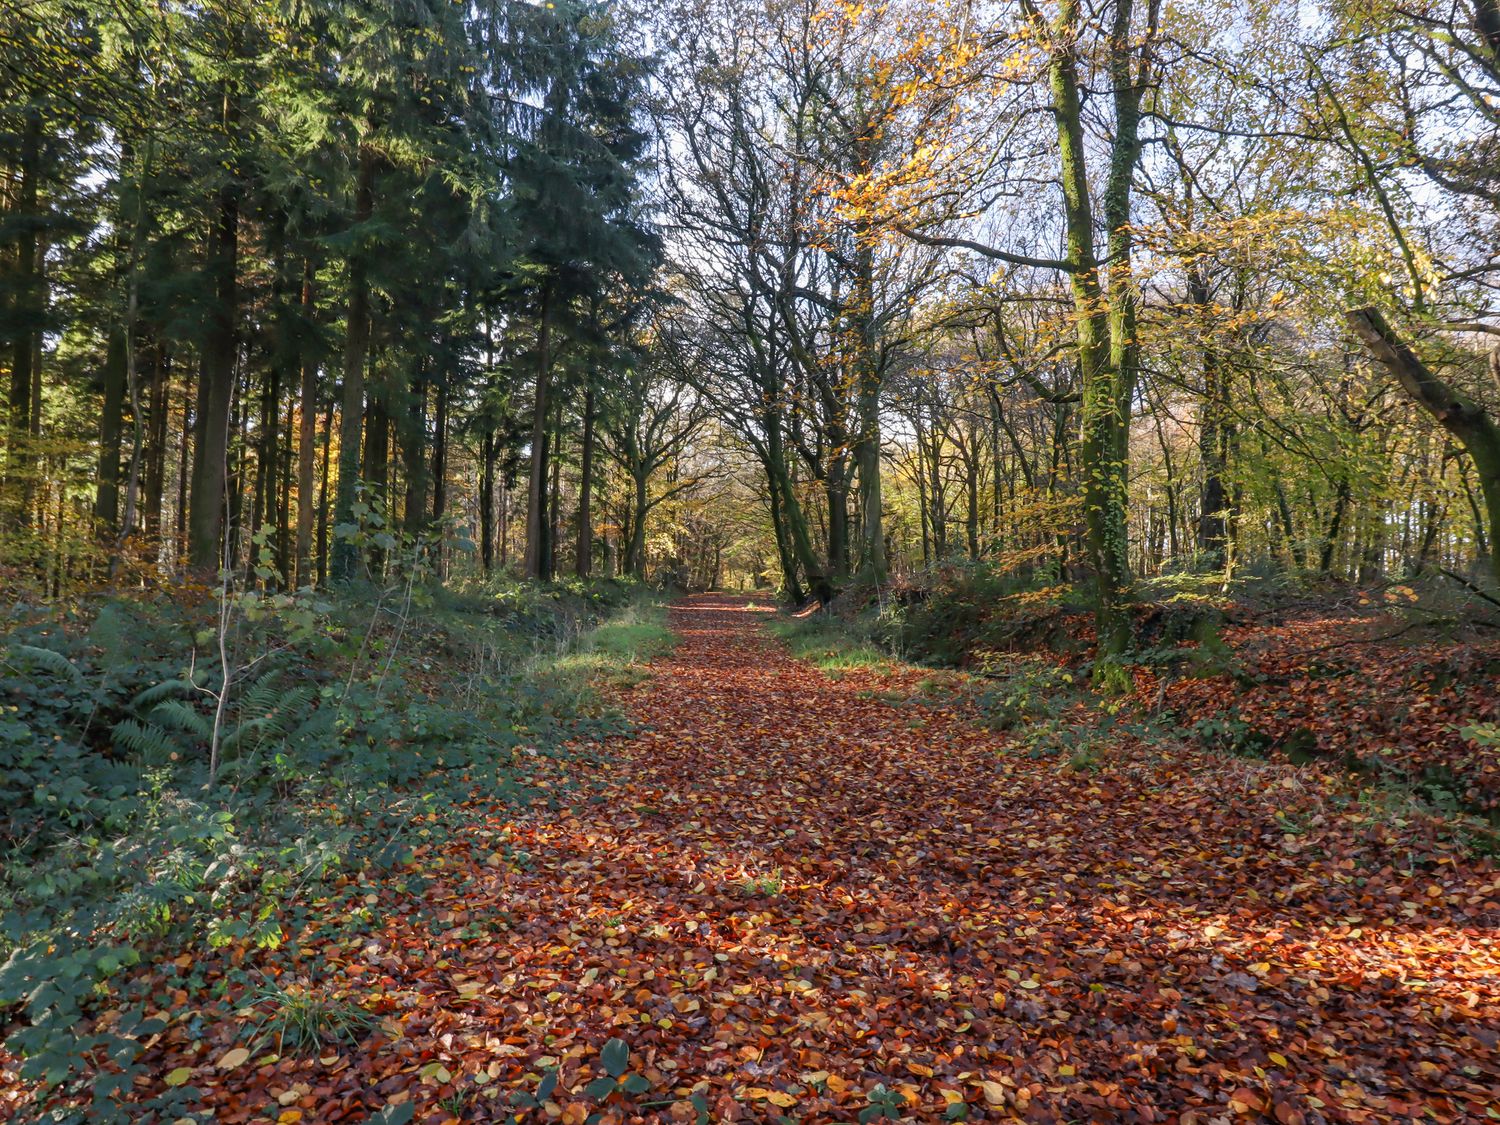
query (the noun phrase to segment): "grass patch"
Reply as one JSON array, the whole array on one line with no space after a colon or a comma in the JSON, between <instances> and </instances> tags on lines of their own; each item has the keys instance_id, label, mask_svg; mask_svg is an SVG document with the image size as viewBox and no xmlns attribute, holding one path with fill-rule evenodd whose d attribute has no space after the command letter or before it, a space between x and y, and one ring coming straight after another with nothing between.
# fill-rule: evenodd
<instances>
[{"instance_id":1,"label":"grass patch","mask_svg":"<svg viewBox=\"0 0 1500 1125\"><path fill-rule=\"evenodd\" d=\"M804 618L778 617L768 621L768 627L774 636L783 641L794 658L808 662L834 677L848 671L869 669L888 670L896 665L894 659L879 649L869 637L863 635L843 619L826 615L815 615Z\"/></svg>"},{"instance_id":2,"label":"grass patch","mask_svg":"<svg viewBox=\"0 0 1500 1125\"><path fill-rule=\"evenodd\" d=\"M667 624L667 603L650 594L642 593L634 601L595 629L581 636L571 652L549 660L544 672L577 683L578 687L601 686L624 688L634 686L649 678L648 664L673 649L676 639Z\"/></svg>"},{"instance_id":3,"label":"grass patch","mask_svg":"<svg viewBox=\"0 0 1500 1125\"><path fill-rule=\"evenodd\" d=\"M256 1026L255 1044L258 1050L273 1050L278 1054L292 1053L305 1054L325 1047L355 1044L377 1022L366 1010L342 999L299 985L284 987L278 984L269 984L251 997L252 1005L270 1007Z\"/></svg>"}]
</instances>

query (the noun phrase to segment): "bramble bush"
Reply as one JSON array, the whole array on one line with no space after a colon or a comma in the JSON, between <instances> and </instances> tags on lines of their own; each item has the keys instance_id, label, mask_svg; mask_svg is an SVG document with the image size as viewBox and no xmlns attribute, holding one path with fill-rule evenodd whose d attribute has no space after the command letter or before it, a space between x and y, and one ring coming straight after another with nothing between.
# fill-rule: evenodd
<instances>
[{"instance_id":1,"label":"bramble bush","mask_svg":"<svg viewBox=\"0 0 1500 1125\"><path fill-rule=\"evenodd\" d=\"M620 730L620 719L592 697L577 676L550 672L607 615L637 600L641 591L617 580L537 589L514 582L448 590L431 582L432 543L392 540L385 582L354 585L334 597L308 590L282 593L230 583L187 599L110 599L86 607L13 606L0 628L0 1018L9 1019L6 1047L21 1059L20 1077L78 1107L56 1120L124 1120L119 1098L132 1087L139 1041L160 1029L124 1001L112 979L157 943L276 947L284 938L278 917L289 901L337 871L370 862L387 869L405 857L408 828L434 811L475 797L522 804L533 795L514 751L524 743L550 752L567 736ZM85 1033L86 1015L107 1003L120 1014ZM192 1090L168 1089L158 1114L187 1104Z\"/></svg>"}]
</instances>

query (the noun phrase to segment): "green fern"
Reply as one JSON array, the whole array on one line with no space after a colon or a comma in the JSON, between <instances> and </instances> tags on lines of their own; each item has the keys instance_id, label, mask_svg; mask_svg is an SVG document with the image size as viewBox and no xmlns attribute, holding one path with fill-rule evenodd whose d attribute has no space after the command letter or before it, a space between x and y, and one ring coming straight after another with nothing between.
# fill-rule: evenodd
<instances>
[{"instance_id":1,"label":"green fern","mask_svg":"<svg viewBox=\"0 0 1500 1125\"><path fill-rule=\"evenodd\" d=\"M194 691L194 685L185 678L173 678L153 685L140 692L131 702L132 709L141 712L166 699L175 697L186 698Z\"/></svg>"},{"instance_id":2,"label":"green fern","mask_svg":"<svg viewBox=\"0 0 1500 1125\"><path fill-rule=\"evenodd\" d=\"M165 728L193 736L205 742L212 737L213 729L211 720L184 701L169 699L156 704L149 714L149 720Z\"/></svg>"},{"instance_id":3,"label":"green fern","mask_svg":"<svg viewBox=\"0 0 1500 1125\"><path fill-rule=\"evenodd\" d=\"M279 673L273 672L257 681L247 690L235 709L239 721L224 743L227 750L243 746L257 747L268 738L283 738L302 716L315 694L310 685L296 685L288 689L281 686Z\"/></svg>"},{"instance_id":4,"label":"green fern","mask_svg":"<svg viewBox=\"0 0 1500 1125\"><path fill-rule=\"evenodd\" d=\"M77 685L83 683L83 674L65 655L49 649L23 644L12 645L10 652L14 655L45 671L70 680Z\"/></svg>"},{"instance_id":5,"label":"green fern","mask_svg":"<svg viewBox=\"0 0 1500 1125\"><path fill-rule=\"evenodd\" d=\"M169 733L154 725L140 722L134 719L125 719L117 723L112 729L113 740L117 746L123 747L146 759L159 760L170 758L172 754L180 753L183 748Z\"/></svg>"}]
</instances>

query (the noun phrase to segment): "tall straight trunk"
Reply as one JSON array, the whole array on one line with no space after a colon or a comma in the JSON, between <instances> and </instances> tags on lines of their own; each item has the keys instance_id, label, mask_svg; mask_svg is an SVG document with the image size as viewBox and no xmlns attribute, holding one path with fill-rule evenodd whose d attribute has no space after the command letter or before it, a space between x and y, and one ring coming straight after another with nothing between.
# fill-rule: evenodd
<instances>
[{"instance_id":1,"label":"tall straight trunk","mask_svg":"<svg viewBox=\"0 0 1500 1125\"><path fill-rule=\"evenodd\" d=\"M1492 576L1500 583L1500 455L1500 425L1490 418L1483 406L1442 380L1424 364L1389 325L1377 309L1369 308L1350 311L1346 317L1352 330L1409 395L1459 442L1474 464L1489 523L1490 551L1489 565Z\"/></svg>"},{"instance_id":2,"label":"tall straight trunk","mask_svg":"<svg viewBox=\"0 0 1500 1125\"><path fill-rule=\"evenodd\" d=\"M40 111L33 106L25 112L19 155L19 179L12 215L19 218L15 249L12 307L9 311L13 329L10 352L11 368L7 400L8 409L6 447L4 523L21 528L30 522L34 475L32 444L30 440L34 370L45 307L45 290L38 255L38 182L40 177L42 123Z\"/></svg>"},{"instance_id":3,"label":"tall straight trunk","mask_svg":"<svg viewBox=\"0 0 1500 1125\"><path fill-rule=\"evenodd\" d=\"M630 574L638 579L645 579L645 537L646 521L649 511L647 474L638 467L632 474L632 533L627 556L627 567Z\"/></svg>"},{"instance_id":4,"label":"tall straight trunk","mask_svg":"<svg viewBox=\"0 0 1500 1125\"><path fill-rule=\"evenodd\" d=\"M186 557L187 543L186 529L191 456L191 446L194 430L194 408L196 389L190 367L184 367L181 426L177 466L177 490L176 495L173 560L175 566Z\"/></svg>"},{"instance_id":5,"label":"tall straight trunk","mask_svg":"<svg viewBox=\"0 0 1500 1125\"><path fill-rule=\"evenodd\" d=\"M527 579L537 580L543 577L547 559L545 495L548 465L547 443L550 372L550 307L551 289L550 282L543 285L540 297L534 398L527 502L526 547L524 562L524 574Z\"/></svg>"},{"instance_id":6,"label":"tall straight trunk","mask_svg":"<svg viewBox=\"0 0 1500 1125\"><path fill-rule=\"evenodd\" d=\"M370 335L370 301L367 248L360 245L373 212L377 156L368 146L360 146L352 222L355 240L347 259L349 297L347 306L343 358L343 381L340 422L340 440L335 517L339 523L356 524L355 508L358 497L361 459L360 437L364 414L364 370ZM341 536L334 545L331 572L334 581L347 581L355 576L359 557L357 544Z\"/></svg>"},{"instance_id":7,"label":"tall straight trunk","mask_svg":"<svg viewBox=\"0 0 1500 1125\"><path fill-rule=\"evenodd\" d=\"M124 427L124 407L126 399L128 378L126 333L121 325L109 331L103 368L103 396L100 419L100 443L96 472L97 478L94 513L102 538L112 541L119 521L119 484ZM200 379L200 400L203 384Z\"/></svg>"},{"instance_id":8,"label":"tall straight trunk","mask_svg":"<svg viewBox=\"0 0 1500 1125\"><path fill-rule=\"evenodd\" d=\"M154 543L160 540L161 521L165 484L170 386L170 353L164 341L157 341L153 349L152 373L149 398L149 418L150 430L143 503L143 525L147 535Z\"/></svg>"},{"instance_id":9,"label":"tall straight trunk","mask_svg":"<svg viewBox=\"0 0 1500 1125\"><path fill-rule=\"evenodd\" d=\"M432 513L434 522L440 522L446 514L447 498L446 480L447 474L447 442L449 399L446 375L440 373L439 380L436 388L431 477L432 483Z\"/></svg>"},{"instance_id":10,"label":"tall straight trunk","mask_svg":"<svg viewBox=\"0 0 1500 1125\"><path fill-rule=\"evenodd\" d=\"M580 579L590 578L593 546L593 532L591 520L591 504L594 485L595 421L595 388L591 380L585 390L581 455L581 473L575 572Z\"/></svg>"},{"instance_id":11,"label":"tall straight trunk","mask_svg":"<svg viewBox=\"0 0 1500 1125\"><path fill-rule=\"evenodd\" d=\"M432 517L434 527L440 528L446 513L447 499L447 471L448 389L446 365L449 344L445 338L442 348L442 359L435 394L435 408L431 465L432 503ZM446 581L447 573L446 540L438 542L436 566L439 578Z\"/></svg>"},{"instance_id":12,"label":"tall straight trunk","mask_svg":"<svg viewBox=\"0 0 1500 1125\"><path fill-rule=\"evenodd\" d=\"M426 460L427 380L425 369L419 368L411 389L401 423L398 428L402 459L402 466L406 479L406 492L403 519L404 530L410 535L415 536L423 532L427 525L427 508L429 496L430 474Z\"/></svg>"},{"instance_id":13,"label":"tall straight trunk","mask_svg":"<svg viewBox=\"0 0 1500 1125\"><path fill-rule=\"evenodd\" d=\"M980 516L980 485L977 458L965 456L967 509L965 522L968 551L970 559L977 562L980 556L979 524Z\"/></svg>"},{"instance_id":14,"label":"tall straight trunk","mask_svg":"<svg viewBox=\"0 0 1500 1125\"><path fill-rule=\"evenodd\" d=\"M312 357L311 347L304 345L301 357L297 459L297 521L295 547L295 586L312 585L312 551L314 516L315 437L318 404L317 379L318 368ZM304 259L300 302L303 332L307 331L314 321L315 313L313 265L310 258Z\"/></svg>"},{"instance_id":15,"label":"tall straight trunk","mask_svg":"<svg viewBox=\"0 0 1500 1125\"><path fill-rule=\"evenodd\" d=\"M1229 376L1217 348L1205 335L1202 356L1204 394L1200 410L1199 455L1202 472L1197 533L1197 546L1207 569L1221 569L1227 564L1229 514L1226 475L1232 423L1229 411ZM1196 267L1188 273L1188 302L1203 316L1207 317L1211 302L1207 282Z\"/></svg>"},{"instance_id":16,"label":"tall straight trunk","mask_svg":"<svg viewBox=\"0 0 1500 1125\"><path fill-rule=\"evenodd\" d=\"M494 430L485 430L481 440L480 519L481 525L480 541L482 567L486 575L493 571L495 548L495 498L497 446Z\"/></svg>"},{"instance_id":17,"label":"tall straight trunk","mask_svg":"<svg viewBox=\"0 0 1500 1125\"><path fill-rule=\"evenodd\" d=\"M256 538L269 525L274 529L276 506L276 485L280 422L280 398L281 372L279 363L274 363L262 380L259 410L259 439L257 443L255 477L251 525L251 536Z\"/></svg>"},{"instance_id":18,"label":"tall straight trunk","mask_svg":"<svg viewBox=\"0 0 1500 1125\"><path fill-rule=\"evenodd\" d=\"M556 577L559 544L561 539L561 459L558 455L562 441L562 403L557 401L554 406L548 447L552 452L550 463L550 482L548 491L546 529L546 549L544 553L544 580L551 581Z\"/></svg>"},{"instance_id":19,"label":"tall straight trunk","mask_svg":"<svg viewBox=\"0 0 1500 1125\"><path fill-rule=\"evenodd\" d=\"M881 436L879 410L882 378L876 347L873 246L862 223L855 233L857 241L854 298L856 432L853 451L857 474L860 522L860 569L863 576L879 585L888 579L888 563L885 550L880 467ZM873 159L868 151L873 144L871 137L863 136L856 147L862 167L868 167Z\"/></svg>"},{"instance_id":20,"label":"tall straight trunk","mask_svg":"<svg viewBox=\"0 0 1500 1125\"><path fill-rule=\"evenodd\" d=\"M250 450L249 433L249 420L251 411L250 376L247 369L243 378L236 378L230 413L230 432L238 434L238 442L231 442L226 461L227 483L225 539L225 566L236 566L244 556L246 511L245 499L249 492Z\"/></svg>"},{"instance_id":21,"label":"tall straight trunk","mask_svg":"<svg viewBox=\"0 0 1500 1125\"><path fill-rule=\"evenodd\" d=\"M393 530L395 523L394 491L390 482L390 438L392 426L388 406L389 386L375 373L379 361L372 355L366 373L367 392L363 428L361 478L366 490L366 503L378 504L386 523L386 530ZM387 554L384 548L372 543L367 549L366 565L370 574L378 576L384 572Z\"/></svg>"},{"instance_id":22,"label":"tall straight trunk","mask_svg":"<svg viewBox=\"0 0 1500 1125\"><path fill-rule=\"evenodd\" d=\"M915 475L918 493L918 505L923 567L928 568L932 563L932 544L930 530L930 515L925 460L925 437L919 413L915 421L915 439L917 451L917 462Z\"/></svg>"},{"instance_id":23,"label":"tall straight trunk","mask_svg":"<svg viewBox=\"0 0 1500 1125\"><path fill-rule=\"evenodd\" d=\"M827 540L827 565L822 572L835 581L847 580L850 572L849 555L849 524L847 462L841 454L830 457L825 470L824 489L828 513Z\"/></svg>"},{"instance_id":24,"label":"tall straight trunk","mask_svg":"<svg viewBox=\"0 0 1500 1125\"><path fill-rule=\"evenodd\" d=\"M202 389L199 398L202 414L198 420L189 508L189 564L197 570L218 570L224 549L230 418L234 387L237 344L239 201L237 188L230 182L220 188L210 247L208 270L212 296L201 366ZM226 90L224 116L226 127L234 127L238 113L233 94Z\"/></svg>"},{"instance_id":25,"label":"tall straight trunk","mask_svg":"<svg viewBox=\"0 0 1500 1125\"><path fill-rule=\"evenodd\" d=\"M332 443L334 404L330 401L325 410L321 445L324 451L317 507L317 582L320 586L327 582L331 567L328 536L330 509L330 481L332 458Z\"/></svg>"},{"instance_id":26,"label":"tall straight trunk","mask_svg":"<svg viewBox=\"0 0 1500 1125\"><path fill-rule=\"evenodd\" d=\"M255 522L257 532L267 528L266 536L281 582L290 584L292 577L286 566L281 507L284 446L290 443L291 429L283 430L282 396L292 387L299 368L298 326L300 299L294 297L298 284L293 272L295 260L288 252L284 220L278 219L273 228L272 310L275 318L273 347L269 372L263 380L256 489L258 510Z\"/></svg>"},{"instance_id":27,"label":"tall straight trunk","mask_svg":"<svg viewBox=\"0 0 1500 1125\"><path fill-rule=\"evenodd\" d=\"M503 571L508 566L509 560L510 491L510 481L502 474L500 484L499 521L499 534L500 538L499 549L499 565Z\"/></svg>"},{"instance_id":28,"label":"tall straight trunk","mask_svg":"<svg viewBox=\"0 0 1500 1125\"><path fill-rule=\"evenodd\" d=\"M275 522L275 548L276 568L288 588L294 588L295 580L290 506L294 480L293 466L294 456L292 437L297 421L297 395L288 394L282 427L283 439L278 455Z\"/></svg>"}]
</instances>

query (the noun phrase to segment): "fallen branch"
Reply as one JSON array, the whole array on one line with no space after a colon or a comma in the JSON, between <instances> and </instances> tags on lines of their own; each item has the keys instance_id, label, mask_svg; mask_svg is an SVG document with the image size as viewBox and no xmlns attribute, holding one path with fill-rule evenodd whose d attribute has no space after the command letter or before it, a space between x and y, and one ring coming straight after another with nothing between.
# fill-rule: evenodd
<instances>
[{"instance_id":1,"label":"fallen branch","mask_svg":"<svg viewBox=\"0 0 1500 1125\"><path fill-rule=\"evenodd\" d=\"M1438 568L1440 573L1463 586L1475 595L1500 608L1500 599L1488 593L1468 578L1444 568Z\"/></svg>"}]
</instances>

